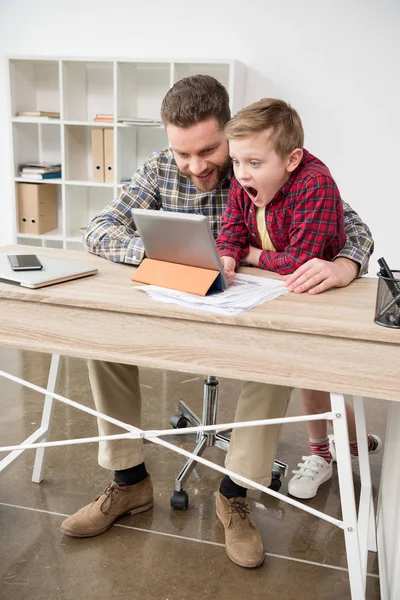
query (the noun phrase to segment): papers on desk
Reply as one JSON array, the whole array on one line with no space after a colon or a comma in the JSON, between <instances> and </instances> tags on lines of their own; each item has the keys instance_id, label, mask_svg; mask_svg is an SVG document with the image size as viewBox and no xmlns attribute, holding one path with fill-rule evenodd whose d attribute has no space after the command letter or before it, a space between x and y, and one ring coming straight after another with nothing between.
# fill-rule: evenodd
<instances>
[{"instance_id":1,"label":"papers on desk","mask_svg":"<svg viewBox=\"0 0 400 600\"><path fill-rule=\"evenodd\" d=\"M246 310L264 303L278 297L288 292L281 281L244 274L238 274L232 284L223 292L205 297L151 285L140 286L139 289L145 290L152 299L162 302L172 302L189 308L222 314L223 315L235 315Z\"/></svg>"}]
</instances>

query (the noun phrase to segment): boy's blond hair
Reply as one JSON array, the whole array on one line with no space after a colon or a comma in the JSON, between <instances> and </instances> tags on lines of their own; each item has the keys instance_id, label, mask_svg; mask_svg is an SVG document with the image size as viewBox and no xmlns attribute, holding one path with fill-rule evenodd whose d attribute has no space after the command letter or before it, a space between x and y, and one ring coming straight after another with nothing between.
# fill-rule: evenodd
<instances>
[{"instance_id":1,"label":"boy's blond hair","mask_svg":"<svg viewBox=\"0 0 400 600\"><path fill-rule=\"evenodd\" d=\"M284 157L291 153L294 149L298 148L302 149L304 142L304 132L300 117L296 111L287 103L282 100L271 98L264 98L240 110L227 124L224 129L224 133L228 140L247 137L266 130L271 130L270 138L274 146L274 150L279 156Z\"/></svg>"}]
</instances>

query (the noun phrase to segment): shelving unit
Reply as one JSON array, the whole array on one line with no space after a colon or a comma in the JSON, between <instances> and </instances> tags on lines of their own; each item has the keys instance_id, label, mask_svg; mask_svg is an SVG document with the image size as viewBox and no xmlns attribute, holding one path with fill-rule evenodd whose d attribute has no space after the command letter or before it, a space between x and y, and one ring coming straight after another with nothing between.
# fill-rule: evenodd
<instances>
[{"instance_id":1,"label":"shelving unit","mask_svg":"<svg viewBox=\"0 0 400 600\"><path fill-rule=\"evenodd\" d=\"M166 60L93 59L22 57L9 57L10 117L13 151L13 201L15 220L15 239L16 243L58 248L83 249L81 229L114 198L118 196L122 187L121 180L130 178L151 152L167 147L168 142L163 126L154 127L117 123L116 117L143 117L159 119L162 99L173 84L181 78L199 73L213 75L228 89L233 114L243 106L245 69L244 65L234 60ZM49 161L62 164L62 178L31 182L57 186L57 230L40 235L18 233L18 214L17 183L31 181L18 177L18 166L21 162ZM93 180L91 141L91 130L95 127L112 128L114 136L114 183L98 183ZM60 119L41 117L16 116L18 112L36 110L60 112ZM114 123L92 122L97 113L114 114Z\"/></svg>"}]
</instances>

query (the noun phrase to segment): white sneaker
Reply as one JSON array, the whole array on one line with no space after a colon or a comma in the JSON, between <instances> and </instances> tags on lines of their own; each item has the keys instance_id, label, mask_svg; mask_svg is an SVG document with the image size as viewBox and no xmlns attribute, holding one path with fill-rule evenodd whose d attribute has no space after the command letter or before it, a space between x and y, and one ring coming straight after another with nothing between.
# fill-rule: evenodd
<instances>
[{"instance_id":1,"label":"white sneaker","mask_svg":"<svg viewBox=\"0 0 400 600\"><path fill-rule=\"evenodd\" d=\"M290 495L302 499L308 499L313 498L316 494L320 485L330 479L332 475L332 462L328 464L325 459L317 455L302 456L303 463L299 463L298 465L301 469L291 471L296 475L288 482L288 491Z\"/></svg>"},{"instance_id":2,"label":"white sneaker","mask_svg":"<svg viewBox=\"0 0 400 600\"><path fill-rule=\"evenodd\" d=\"M380 437L375 434L367 434L373 436L375 443L375 447L368 454L376 454L380 453L383 448L383 442ZM329 449L332 457L332 461L336 462L337 458L336 459L335 436L332 434L328 436L329 440ZM351 455L352 458L358 458L354 455Z\"/></svg>"}]
</instances>

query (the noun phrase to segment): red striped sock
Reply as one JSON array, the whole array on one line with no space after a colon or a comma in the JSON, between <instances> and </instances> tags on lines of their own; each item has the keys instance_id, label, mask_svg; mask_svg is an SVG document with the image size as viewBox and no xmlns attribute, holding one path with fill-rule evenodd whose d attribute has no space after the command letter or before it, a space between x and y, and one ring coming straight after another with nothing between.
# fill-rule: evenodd
<instances>
[{"instance_id":1,"label":"red striped sock","mask_svg":"<svg viewBox=\"0 0 400 600\"><path fill-rule=\"evenodd\" d=\"M358 456L358 446L356 441L350 441L350 453L354 456ZM368 434L368 452L371 452L375 447L375 441L372 435Z\"/></svg>"},{"instance_id":2,"label":"red striped sock","mask_svg":"<svg viewBox=\"0 0 400 600\"><path fill-rule=\"evenodd\" d=\"M320 439L315 439L309 438L309 444L311 452L311 455L317 455L323 458L329 464L331 461L331 455L329 449L329 441L328 437Z\"/></svg>"}]
</instances>

